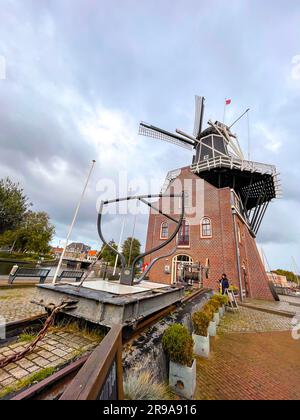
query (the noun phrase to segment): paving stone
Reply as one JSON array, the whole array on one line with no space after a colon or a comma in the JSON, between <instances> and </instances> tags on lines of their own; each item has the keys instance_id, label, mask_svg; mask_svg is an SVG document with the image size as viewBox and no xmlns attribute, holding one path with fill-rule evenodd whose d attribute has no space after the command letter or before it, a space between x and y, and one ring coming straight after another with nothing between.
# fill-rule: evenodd
<instances>
[{"instance_id":1,"label":"paving stone","mask_svg":"<svg viewBox=\"0 0 300 420\"><path fill-rule=\"evenodd\" d=\"M43 349L48 351L50 352L55 349L55 347L51 345L47 344L43 344Z\"/></svg>"},{"instance_id":2,"label":"paving stone","mask_svg":"<svg viewBox=\"0 0 300 420\"><path fill-rule=\"evenodd\" d=\"M52 362L59 359L59 356L55 355L52 356L48 359L50 362Z\"/></svg>"},{"instance_id":3,"label":"paving stone","mask_svg":"<svg viewBox=\"0 0 300 420\"><path fill-rule=\"evenodd\" d=\"M12 363L10 364L7 366L6 365L6 370L9 371L13 370L14 369L19 367L14 363Z\"/></svg>"},{"instance_id":4,"label":"paving stone","mask_svg":"<svg viewBox=\"0 0 300 420\"><path fill-rule=\"evenodd\" d=\"M35 364L41 367L45 367L48 366L49 362L48 360L43 358L44 357L37 357L34 361Z\"/></svg>"},{"instance_id":5,"label":"paving stone","mask_svg":"<svg viewBox=\"0 0 300 420\"><path fill-rule=\"evenodd\" d=\"M12 384L15 380L15 378L11 376L10 377L3 381L1 381L2 388L6 387Z\"/></svg>"},{"instance_id":6,"label":"paving stone","mask_svg":"<svg viewBox=\"0 0 300 420\"><path fill-rule=\"evenodd\" d=\"M29 368L33 366L33 365L32 361L25 359L23 359L15 363L18 365L18 366L27 370Z\"/></svg>"},{"instance_id":7,"label":"paving stone","mask_svg":"<svg viewBox=\"0 0 300 420\"><path fill-rule=\"evenodd\" d=\"M2 370L4 369L0 369L0 383L1 383L5 380L11 376L6 372Z\"/></svg>"},{"instance_id":8,"label":"paving stone","mask_svg":"<svg viewBox=\"0 0 300 420\"><path fill-rule=\"evenodd\" d=\"M240 332L246 333L255 332L280 331L286 331L292 329L291 319L277 315L275 315L243 307L240 307L239 312L227 312L225 317L222 321L219 327L219 332L229 333Z\"/></svg>"},{"instance_id":9,"label":"paving stone","mask_svg":"<svg viewBox=\"0 0 300 420\"><path fill-rule=\"evenodd\" d=\"M1 316L5 318L7 322L12 322L27 318L44 313L44 311L38 306L29 302L35 298L36 292L36 287L21 288L19 289L14 287L13 289L1 289L1 296L7 297L7 299L0 300L0 312Z\"/></svg>"},{"instance_id":10,"label":"paving stone","mask_svg":"<svg viewBox=\"0 0 300 420\"><path fill-rule=\"evenodd\" d=\"M55 349L53 352L53 354L58 355L56 356L63 357L67 355L67 354L66 352L59 349Z\"/></svg>"},{"instance_id":11,"label":"paving stone","mask_svg":"<svg viewBox=\"0 0 300 420\"><path fill-rule=\"evenodd\" d=\"M49 359L52 355L52 353L48 351L44 350L42 350L37 353L37 354L42 357L46 359Z\"/></svg>"},{"instance_id":12,"label":"paving stone","mask_svg":"<svg viewBox=\"0 0 300 420\"><path fill-rule=\"evenodd\" d=\"M39 370L40 370L40 366L34 365L31 367L27 368L27 370L29 373L33 373Z\"/></svg>"},{"instance_id":13,"label":"paving stone","mask_svg":"<svg viewBox=\"0 0 300 420\"><path fill-rule=\"evenodd\" d=\"M33 353L32 353L26 356L27 361L28 360L32 361L38 357L37 354Z\"/></svg>"},{"instance_id":14,"label":"paving stone","mask_svg":"<svg viewBox=\"0 0 300 420\"><path fill-rule=\"evenodd\" d=\"M0 351L1 356L6 357L10 356L14 354L15 354L15 352L11 350L9 351L3 352L3 353Z\"/></svg>"},{"instance_id":15,"label":"paving stone","mask_svg":"<svg viewBox=\"0 0 300 420\"><path fill-rule=\"evenodd\" d=\"M10 371L10 374L16 378L17 379L21 379L28 375L28 372L24 369L18 367Z\"/></svg>"},{"instance_id":16,"label":"paving stone","mask_svg":"<svg viewBox=\"0 0 300 420\"><path fill-rule=\"evenodd\" d=\"M247 308L241 308L238 313L227 313L223 319L218 330L218 335L215 339L211 339L211 354L209 360L197 359L197 384L196 399L207 400L267 400L280 399L285 400L300 399L300 340L292 339L291 330L291 319L280 316L266 313Z\"/></svg>"}]
</instances>

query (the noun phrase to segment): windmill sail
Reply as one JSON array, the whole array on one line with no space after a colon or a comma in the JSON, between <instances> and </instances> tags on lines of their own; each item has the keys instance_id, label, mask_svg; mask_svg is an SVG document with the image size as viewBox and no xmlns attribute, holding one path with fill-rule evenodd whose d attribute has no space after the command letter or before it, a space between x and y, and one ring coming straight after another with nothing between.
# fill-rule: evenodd
<instances>
[{"instance_id":1,"label":"windmill sail","mask_svg":"<svg viewBox=\"0 0 300 420\"><path fill-rule=\"evenodd\" d=\"M194 129L193 133L195 138L199 139L202 131L203 120L204 110L204 97L201 97L196 95L195 98L195 116Z\"/></svg>"},{"instance_id":2,"label":"windmill sail","mask_svg":"<svg viewBox=\"0 0 300 420\"><path fill-rule=\"evenodd\" d=\"M139 128L139 134L142 135L153 138L168 142L190 150L194 148L195 143L192 141L180 136L174 134L143 122L141 122Z\"/></svg>"}]
</instances>

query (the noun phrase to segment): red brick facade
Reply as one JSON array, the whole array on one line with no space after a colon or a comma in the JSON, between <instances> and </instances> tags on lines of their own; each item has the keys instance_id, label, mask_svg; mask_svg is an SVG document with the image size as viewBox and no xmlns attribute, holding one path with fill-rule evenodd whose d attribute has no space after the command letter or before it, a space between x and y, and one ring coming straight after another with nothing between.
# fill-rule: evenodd
<instances>
[{"instance_id":1,"label":"red brick facade","mask_svg":"<svg viewBox=\"0 0 300 420\"><path fill-rule=\"evenodd\" d=\"M182 186L175 187L188 180L192 185L190 192L191 207L195 207L197 202L201 201L204 205L198 208L194 214L187 215L185 219L189 222L189 246L179 247L174 255L159 260L151 270L149 277L151 281L168 284L176 280L176 272L174 257L184 255L191 257L193 262L205 264L206 259L209 258L211 267L209 279L204 279L204 287L209 287L218 290L218 280L223 272L227 274L231 284L240 289L240 281L242 281L243 287L249 297L258 298L273 299L268 284L268 278L256 246L256 242L243 219L234 209L234 194L230 188L217 189L194 174L187 168L182 168L178 176L169 185L167 192L179 192ZM175 230L175 223L169 220L165 216L152 212L150 212L146 245L146 250L153 248L166 241L161 238L161 224L168 221L169 235ZM204 217L211 219L212 237L201 237L201 225ZM148 257L145 262L149 262L158 256L171 252L175 245L175 239L167 247ZM237 258L237 243L240 256ZM177 203L173 202L176 208Z\"/></svg>"}]
</instances>

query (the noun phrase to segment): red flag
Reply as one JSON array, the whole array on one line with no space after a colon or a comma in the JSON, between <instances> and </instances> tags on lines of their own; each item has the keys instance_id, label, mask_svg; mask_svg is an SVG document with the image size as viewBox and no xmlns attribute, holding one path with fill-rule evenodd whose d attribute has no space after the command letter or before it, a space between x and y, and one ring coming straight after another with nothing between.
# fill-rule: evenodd
<instances>
[{"instance_id":1,"label":"red flag","mask_svg":"<svg viewBox=\"0 0 300 420\"><path fill-rule=\"evenodd\" d=\"M230 105L231 103L231 99L226 99L225 103L227 104L225 105Z\"/></svg>"}]
</instances>

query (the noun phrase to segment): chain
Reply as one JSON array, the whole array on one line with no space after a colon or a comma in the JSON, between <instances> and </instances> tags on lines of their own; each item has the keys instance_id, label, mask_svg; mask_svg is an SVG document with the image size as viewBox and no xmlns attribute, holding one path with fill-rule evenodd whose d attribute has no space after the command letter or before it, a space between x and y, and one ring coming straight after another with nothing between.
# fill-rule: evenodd
<instances>
[{"instance_id":1,"label":"chain","mask_svg":"<svg viewBox=\"0 0 300 420\"><path fill-rule=\"evenodd\" d=\"M20 360L30 353L45 336L47 332L51 325L53 325L56 315L65 308L69 305L69 302L62 302L59 306L53 307L51 313L45 322L44 326L35 339L23 350L16 354L7 357L0 360L0 369L1 369L12 363L14 363Z\"/></svg>"}]
</instances>

